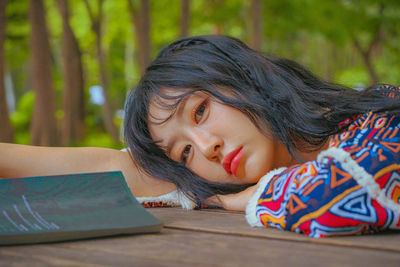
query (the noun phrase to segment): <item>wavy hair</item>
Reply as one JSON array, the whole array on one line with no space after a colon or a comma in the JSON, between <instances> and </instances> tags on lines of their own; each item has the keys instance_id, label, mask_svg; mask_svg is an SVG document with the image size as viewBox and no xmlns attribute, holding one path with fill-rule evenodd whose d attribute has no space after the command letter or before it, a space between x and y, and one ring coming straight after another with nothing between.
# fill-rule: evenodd
<instances>
[{"instance_id":1,"label":"wavy hair","mask_svg":"<svg viewBox=\"0 0 400 267\"><path fill-rule=\"evenodd\" d=\"M180 39L165 47L149 66L137 86L133 89L128 97L125 107L124 133L125 141L136 161L137 166L151 176L173 183L192 199L201 201L212 195L234 193L242 190L249 185L244 185L210 182L198 176L182 164L168 158L163 148L159 146L159 140L152 140L148 125L153 122L149 109L150 101L155 101L163 107L170 109L172 115L181 100L196 92L201 91L213 96L223 104L236 108L248 117L261 132L281 141L293 157L301 160L296 152L309 152L317 150L322 147L329 137L345 129L338 126L340 122L371 110L395 113L400 112L399 101L391 100L375 90L356 91L344 86L323 81L296 62L286 59L265 56L251 49L238 39L219 35L208 35ZM162 88L174 89L177 93L172 96L165 93Z\"/></svg>"}]
</instances>

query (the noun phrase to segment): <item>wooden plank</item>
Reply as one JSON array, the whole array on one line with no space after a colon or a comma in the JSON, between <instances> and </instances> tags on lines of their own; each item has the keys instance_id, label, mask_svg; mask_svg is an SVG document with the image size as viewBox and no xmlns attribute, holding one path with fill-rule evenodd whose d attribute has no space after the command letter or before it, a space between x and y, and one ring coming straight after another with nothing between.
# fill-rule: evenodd
<instances>
[{"instance_id":1,"label":"wooden plank","mask_svg":"<svg viewBox=\"0 0 400 267\"><path fill-rule=\"evenodd\" d=\"M0 266L49 266L53 265L72 266L189 266L216 266L283 265L304 266L324 264L326 266L397 266L400 261L400 253L356 248L350 249L330 245L322 246L318 244L293 242L243 236L219 234L184 230L165 229L159 234L152 234L109 238L52 244L6 247L0 247Z\"/></svg>"},{"instance_id":2,"label":"wooden plank","mask_svg":"<svg viewBox=\"0 0 400 267\"><path fill-rule=\"evenodd\" d=\"M222 211L220 210L193 210L189 211L178 208L154 208L149 210L164 222L165 227L173 229L183 229L215 233L244 236L283 240L310 243L365 248L400 252L400 231L395 231L371 235L323 238L317 239L289 232L266 228L253 228L248 225L244 213Z\"/></svg>"}]
</instances>

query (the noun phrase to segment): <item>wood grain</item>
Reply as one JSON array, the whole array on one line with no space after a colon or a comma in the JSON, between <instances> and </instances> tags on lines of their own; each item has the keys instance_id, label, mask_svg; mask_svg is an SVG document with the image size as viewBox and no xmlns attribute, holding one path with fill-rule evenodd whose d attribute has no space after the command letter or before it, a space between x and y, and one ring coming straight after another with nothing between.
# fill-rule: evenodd
<instances>
[{"instance_id":1,"label":"wood grain","mask_svg":"<svg viewBox=\"0 0 400 267\"><path fill-rule=\"evenodd\" d=\"M254 228L249 226L243 213L235 212L230 212L219 210L201 210L189 211L178 208L155 208L149 210L164 222L164 227L175 229L181 229L233 235L264 238L300 242L322 244L383 250L400 252L400 231L393 231L372 235L337 237L314 239L303 235L267 228Z\"/></svg>"},{"instance_id":2,"label":"wood grain","mask_svg":"<svg viewBox=\"0 0 400 267\"><path fill-rule=\"evenodd\" d=\"M149 210L164 221L165 227L159 234L145 234L94 239L79 241L36 245L0 247L0 266L132 266L275 266L279 265L288 266L320 266L323 262L325 266L399 266L400 261L399 244L399 234L392 234L336 238L314 239L297 234L264 228L252 228L248 226L243 214L216 210L186 211L179 208L155 208Z\"/></svg>"},{"instance_id":3,"label":"wood grain","mask_svg":"<svg viewBox=\"0 0 400 267\"><path fill-rule=\"evenodd\" d=\"M391 252L370 250L367 254L365 249L356 248L348 249L330 245L322 246L318 244L293 242L232 235L225 235L182 230L164 229L161 234L153 234L91 240L53 244L24 246L1 248L0 253L1 265L11 261L17 266L48 266L52 265L69 266L130 266L134 265L143 266L219 266L274 265L291 265L300 266L318 265L323 262L325 266L397 266L400 261L400 254Z\"/></svg>"}]
</instances>

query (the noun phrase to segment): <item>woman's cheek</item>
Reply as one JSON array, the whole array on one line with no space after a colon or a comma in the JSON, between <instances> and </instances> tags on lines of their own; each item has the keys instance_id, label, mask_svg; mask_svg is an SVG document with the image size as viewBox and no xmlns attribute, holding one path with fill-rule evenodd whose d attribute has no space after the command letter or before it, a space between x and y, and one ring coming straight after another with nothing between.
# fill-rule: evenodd
<instances>
[{"instance_id":1,"label":"woman's cheek","mask_svg":"<svg viewBox=\"0 0 400 267\"><path fill-rule=\"evenodd\" d=\"M244 165L243 171L244 173L244 178L243 178L246 182L247 183L257 183L261 178L263 176L270 170L268 166L268 164L266 164L265 160L261 160L262 156L256 154L252 154L254 155L249 156L246 161Z\"/></svg>"}]
</instances>

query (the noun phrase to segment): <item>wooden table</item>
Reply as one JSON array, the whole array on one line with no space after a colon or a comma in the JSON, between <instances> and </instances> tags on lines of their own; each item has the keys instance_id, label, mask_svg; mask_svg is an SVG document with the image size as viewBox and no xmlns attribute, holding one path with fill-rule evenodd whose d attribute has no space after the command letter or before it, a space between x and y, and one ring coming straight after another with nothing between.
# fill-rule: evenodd
<instances>
[{"instance_id":1,"label":"wooden table","mask_svg":"<svg viewBox=\"0 0 400 267\"><path fill-rule=\"evenodd\" d=\"M164 222L165 226L160 234L147 234L105 238L61 243L19 246L0 247L0 266L154 266L294 266L400 266L400 232L393 232L379 235L335 238L315 239L292 233L266 228L251 228L246 222L243 214L216 210L186 211L179 208L155 208L150 210Z\"/></svg>"}]
</instances>

